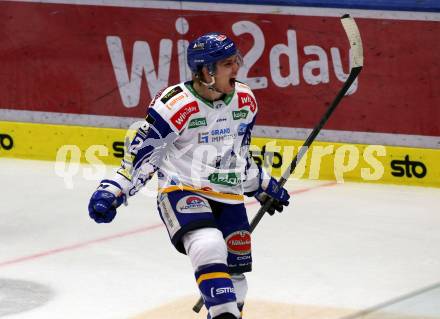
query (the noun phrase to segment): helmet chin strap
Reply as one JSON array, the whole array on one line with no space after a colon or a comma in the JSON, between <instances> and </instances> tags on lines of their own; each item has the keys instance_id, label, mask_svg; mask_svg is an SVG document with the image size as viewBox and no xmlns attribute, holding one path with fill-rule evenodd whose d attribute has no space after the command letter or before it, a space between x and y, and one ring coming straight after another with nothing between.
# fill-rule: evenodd
<instances>
[{"instance_id":1,"label":"helmet chin strap","mask_svg":"<svg viewBox=\"0 0 440 319\"><path fill-rule=\"evenodd\" d=\"M215 86L215 78L213 74L210 74L211 78L212 76L212 81L208 83L206 82L205 82L199 78L201 84L208 88L210 90L221 94L225 94L225 93L218 90Z\"/></svg>"},{"instance_id":2,"label":"helmet chin strap","mask_svg":"<svg viewBox=\"0 0 440 319\"><path fill-rule=\"evenodd\" d=\"M201 84L206 87L211 91L218 92L216 93L224 94L224 92L222 92L215 87L215 80L213 77L213 80L209 83L207 83L203 81L201 81Z\"/></svg>"}]
</instances>

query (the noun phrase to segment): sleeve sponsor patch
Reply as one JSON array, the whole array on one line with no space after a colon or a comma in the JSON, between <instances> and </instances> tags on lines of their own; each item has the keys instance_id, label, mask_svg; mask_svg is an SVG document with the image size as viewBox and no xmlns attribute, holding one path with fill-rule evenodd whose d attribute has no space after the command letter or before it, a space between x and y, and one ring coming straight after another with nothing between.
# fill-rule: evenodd
<instances>
[{"instance_id":1,"label":"sleeve sponsor patch","mask_svg":"<svg viewBox=\"0 0 440 319\"><path fill-rule=\"evenodd\" d=\"M165 105L170 111L176 104L177 103L188 97L188 94L184 92L182 93L180 93L172 99L166 104Z\"/></svg>"},{"instance_id":2,"label":"sleeve sponsor patch","mask_svg":"<svg viewBox=\"0 0 440 319\"><path fill-rule=\"evenodd\" d=\"M256 112L257 106L256 102L253 96L252 97L249 93L239 92L238 94L237 92L238 98L238 108L240 109L245 107L249 107L250 110L254 113Z\"/></svg>"},{"instance_id":3,"label":"sleeve sponsor patch","mask_svg":"<svg viewBox=\"0 0 440 319\"><path fill-rule=\"evenodd\" d=\"M146 122L152 125L154 125L155 121L154 117L152 115L148 114L147 114L146 118Z\"/></svg>"},{"instance_id":4,"label":"sleeve sponsor patch","mask_svg":"<svg viewBox=\"0 0 440 319\"><path fill-rule=\"evenodd\" d=\"M171 117L171 121L178 130L181 130L184 126L192 114L198 113L200 110L197 101L192 102L185 105L181 108Z\"/></svg>"},{"instance_id":5,"label":"sleeve sponsor patch","mask_svg":"<svg viewBox=\"0 0 440 319\"><path fill-rule=\"evenodd\" d=\"M183 92L183 89L179 86L178 86L172 89L166 94L161 98L161 102L165 104L173 97L182 92Z\"/></svg>"}]
</instances>

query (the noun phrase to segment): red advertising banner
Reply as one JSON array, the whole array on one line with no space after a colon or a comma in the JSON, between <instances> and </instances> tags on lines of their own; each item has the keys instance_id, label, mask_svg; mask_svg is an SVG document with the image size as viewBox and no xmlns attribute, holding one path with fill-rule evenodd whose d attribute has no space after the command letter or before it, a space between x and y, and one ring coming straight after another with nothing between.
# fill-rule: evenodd
<instances>
[{"instance_id":1,"label":"red advertising banner","mask_svg":"<svg viewBox=\"0 0 440 319\"><path fill-rule=\"evenodd\" d=\"M190 78L185 59L185 46L193 38L209 31L219 31L230 35L238 44L244 57L245 64L238 77L251 85L258 100L260 111L257 124L286 127L313 127L344 81L349 71L349 45L338 18L271 14L189 11L161 9L0 1L0 108L82 114L143 117L152 96L162 88ZM340 130L440 136L440 69L439 65L440 43L440 23L433 21L392 20L357 18L364 44L365 69L350 91L350 95L326 126L329 129Z\"/></svg>"}]
</instances>

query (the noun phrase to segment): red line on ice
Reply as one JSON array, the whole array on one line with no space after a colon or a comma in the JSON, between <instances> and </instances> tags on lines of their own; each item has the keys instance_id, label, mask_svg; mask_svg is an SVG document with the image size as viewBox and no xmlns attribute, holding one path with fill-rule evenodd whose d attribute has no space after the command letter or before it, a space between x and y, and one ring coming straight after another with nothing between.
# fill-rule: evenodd
<instances>
[{"instance_id":1,"label":"red line on ice","mask_svg":"<svg viewBox=\"0 0 440 319\"><path fill-rule=\"evenodd\" d=\"M104 237L79 243L66 246L44 251L38 253L0 262L0 267L11 265L33 260L44 257L52 255L81 248L93 244L104 242L115 239L129 236L150 231L151 231L164 226L163 224L156 224L148 226ZM329 182L327 183L321 184L313 187L300 189L289 192L289 194L298 194L325 187L333 186L337 184L336 182ZM254 205L260 202L256 200L252 200L254 201L247 202L246 206Z\"/></svg>"},{"instance_id":2,"label":"red line on ice","mask_svg":"<svg viewBox=\"0 0 440 319\"><path fill-rule=\"evenodd\" d=\"M290 195L293 195L308 192L317 189L325 187L335 186L338 183L336 182L327 182L329 183L320 184L316 186L307 188L303 188L292 191L289 192ZM247 201L246 206L254 205L260 202L256 201L258 200L254 200L252 201L248 202Z\"/></svg>"},{"instance_id":3,"label":"red line on ice","mask_svg":"<svg viewBox=\"0 0 440 319\"><path fill-rule=\"evenodd\" d=\"M0 263L0 267L32 260L43 257L81 248L93 244L103 242L115 239L129 236L149 231L163 226L163 224L157 224L141 228L104 237L75 244L67 246L57 248L30 255L17 258L10 260L5 261Z\"/></svg>"}]
</instances>

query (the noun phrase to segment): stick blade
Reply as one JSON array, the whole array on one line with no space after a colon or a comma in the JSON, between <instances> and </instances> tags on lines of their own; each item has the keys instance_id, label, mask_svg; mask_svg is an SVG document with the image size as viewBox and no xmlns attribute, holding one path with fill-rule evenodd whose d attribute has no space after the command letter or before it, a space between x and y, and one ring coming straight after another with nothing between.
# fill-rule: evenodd
<instances>
[{"instance_id":1,"label":"stick blade","mask_svg":"<svg viewBox=\"0 0 440 319\"><path fill-rule=\"evenodd\" d=\"M349 40L352 53L351 59L351 64L352 68L358 67L362 67L364 62L363 49L362 42L359 30L354 18L347 14L341 17L341 22Z\"/></svg>"}]
</instances>

